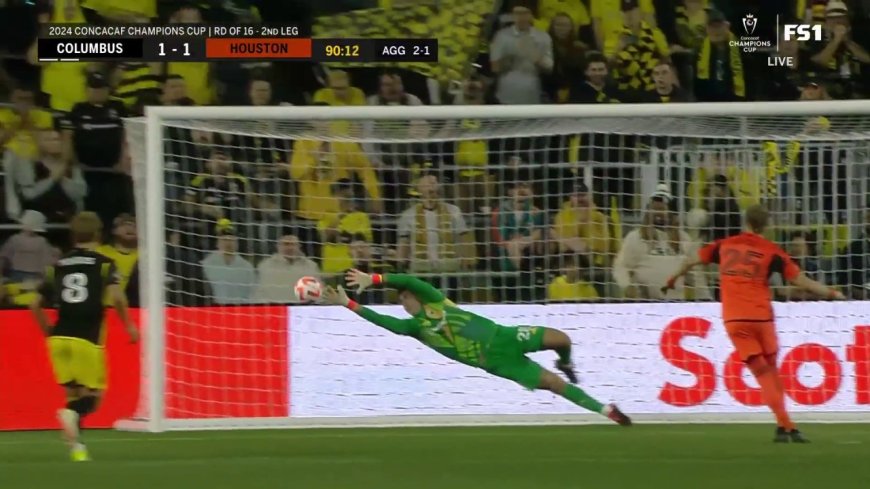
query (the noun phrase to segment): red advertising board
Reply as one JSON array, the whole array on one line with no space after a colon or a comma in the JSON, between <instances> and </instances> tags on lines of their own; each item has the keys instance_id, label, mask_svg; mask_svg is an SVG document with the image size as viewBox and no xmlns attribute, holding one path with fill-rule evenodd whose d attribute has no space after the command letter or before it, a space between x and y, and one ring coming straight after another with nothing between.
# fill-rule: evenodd
<instances>
[{"instance_id":1,"label":"red advertising board","mask_svg":"<svg viewBox=\"0 0 870 489\"><path fill-rule=\"evenodd\" d=\"M273 307L221 308L180 308L167 310L165 359L166 367L166 413L168 418L257 417L288 416L288 382L287 307ZM54 412L65 403L62 389L55 384L45 346L45 339L27 310L0 311L0 382L3 386L0 405L0 430L51 429L58 427ZM109 330L107 344L109 387L97 411L86 419L85 427L109 428L116 420L134 415L140 395L140 347L130 344L114 311L109 311L107 318ZM132 317L139 317L134 309Z\"/></svg>"}]
</instances>

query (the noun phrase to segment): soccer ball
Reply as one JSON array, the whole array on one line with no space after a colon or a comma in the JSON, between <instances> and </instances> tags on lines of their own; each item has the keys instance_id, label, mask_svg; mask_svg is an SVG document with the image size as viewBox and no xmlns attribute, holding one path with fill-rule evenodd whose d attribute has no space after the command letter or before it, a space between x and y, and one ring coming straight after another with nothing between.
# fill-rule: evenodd
<instances>
[{"instance_id":1,"label":"soccer ball","mask_svg":"<svg viewBox=\"0 0 870 489\"><path fill-rule=\"evenodd\" d=\"M310 276L306 276L299 279L296 284L294 289L297 299L303 302L307 302L314 301L320 298L322 294L322 286L319 280Z\"/></svg>"}]
</instances>

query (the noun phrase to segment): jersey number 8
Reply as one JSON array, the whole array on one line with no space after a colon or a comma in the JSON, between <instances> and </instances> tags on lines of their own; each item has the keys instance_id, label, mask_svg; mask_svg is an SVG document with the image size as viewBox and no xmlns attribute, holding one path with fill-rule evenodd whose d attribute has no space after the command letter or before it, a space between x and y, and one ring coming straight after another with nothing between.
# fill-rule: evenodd
<instances>
[{"instance_id":1,"label":"jersey number 8","mask_svg":"<svg viewBox=\"0 0 870 489\"><path fill-rule=\"evenodd\" d=\"M62 280L63 289L61 293L61 298L64 302L74 304L83 302L88 299L88 291L87 287L88 283L88 276L83 273L70 273L72 274L65 275Z\"/></svg>"}]
</instances>

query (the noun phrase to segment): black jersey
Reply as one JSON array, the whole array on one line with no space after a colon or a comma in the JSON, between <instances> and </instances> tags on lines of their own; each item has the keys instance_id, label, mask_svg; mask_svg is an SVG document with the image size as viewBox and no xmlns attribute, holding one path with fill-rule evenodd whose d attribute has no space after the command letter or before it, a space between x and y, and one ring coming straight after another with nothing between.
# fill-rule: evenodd
<instances>
[{"instance_id":1,"label":"black jersey","mask_svg":"<svg viewBox=\"0 0 870 489\"><path fill-rule=\"evenodd\" d=\"M96 251L77 248L62 257L54 266L49 268L40 292L50 304L57 304L58 320L50 335L80 338L102 345L104 341L103 321L104 317L104 297L109 286L120 282L120 278L113 261Z\"/></svg>"}]
</instances>

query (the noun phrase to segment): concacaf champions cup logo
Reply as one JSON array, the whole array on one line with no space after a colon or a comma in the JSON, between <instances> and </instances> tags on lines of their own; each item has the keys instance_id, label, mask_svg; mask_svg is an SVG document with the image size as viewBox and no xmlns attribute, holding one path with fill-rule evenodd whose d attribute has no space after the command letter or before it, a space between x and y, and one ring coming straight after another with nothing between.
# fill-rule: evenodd
<instances>
[{"instance_id":1,"label":"concacaf champions cup logo","mask_svg":"<svg viewBox=\"0 0 870 489\"><path fill-rule=\"evenodd\" d=\"M748 13L742 20L744 31L746 35L740 36L739 40L731 40L729 45L741 47L744 53L751 53L756 51L760 48L769 48L774 44L769 40L763 40L758 36L753 35L758 27L758 18Z\"/></svg>"}]
</instances>

